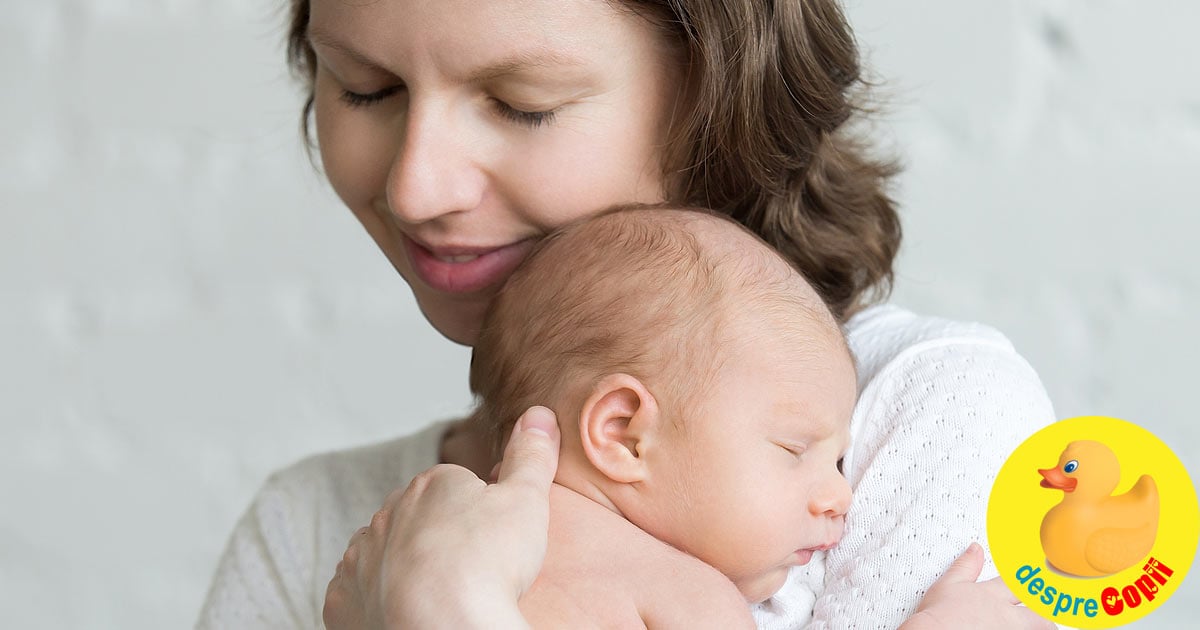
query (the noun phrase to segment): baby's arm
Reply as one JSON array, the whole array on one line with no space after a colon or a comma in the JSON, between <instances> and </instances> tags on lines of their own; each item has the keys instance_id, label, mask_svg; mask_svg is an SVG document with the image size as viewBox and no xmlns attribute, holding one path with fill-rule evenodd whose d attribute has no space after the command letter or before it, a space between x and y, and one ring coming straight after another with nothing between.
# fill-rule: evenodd
<instances>
[{"instance_id":1,"label":"baby's arm","mask_svg":"<svg viewBox=\"0 0 1200 630\"><path fill-rule=\"evenodd\" d=\"M975 582L983 565L983 553L978 544L972 543L968 550L953 563L947 571L929 590L919 604L916 613L900 626L900 630L937 630L959 628L1001 627L1006 628L1027 628L1033 630L1054 630L1056 626L1021 605L999 577L983 582Z\"/></svg>"}]
</instances>

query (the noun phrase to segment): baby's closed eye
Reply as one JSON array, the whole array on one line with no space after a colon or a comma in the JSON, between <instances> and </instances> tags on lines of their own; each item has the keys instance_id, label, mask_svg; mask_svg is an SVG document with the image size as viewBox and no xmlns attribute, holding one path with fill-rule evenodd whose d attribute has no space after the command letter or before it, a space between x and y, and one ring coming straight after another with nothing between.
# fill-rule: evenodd
<instances>
[{"instance_id":1,"label":"baby's closed eye","mask_svg":"<svg viewBox=\"0 0 1200 630\"><path fill-rule=\"evenodd\" d=\"M772 442L795 457L800 457L807 449L807 445L799 442L795 442L784 440L776 440Z\"/></svg>"}]
</instances>

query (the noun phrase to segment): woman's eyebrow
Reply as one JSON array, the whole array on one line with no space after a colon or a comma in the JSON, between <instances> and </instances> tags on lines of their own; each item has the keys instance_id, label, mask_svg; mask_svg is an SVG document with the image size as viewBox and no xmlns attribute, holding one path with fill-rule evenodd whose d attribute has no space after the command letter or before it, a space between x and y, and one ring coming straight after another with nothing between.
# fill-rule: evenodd
<instances>
[{"instance_id":1,"label":"woman's eyebrow","mask_svg":"<svg viewBox=\"0 0 1200 630\"><path fill-rule=\"evenodd\" d=\"M580 68L588 65L584 60L564 54L548 48L538 48L513 54L493 63L472 71L465 78L464 83L481 83L533 69L558 68Z\"/></svg>"},{"instance_id":2,"label":"woman's eyebrow","mask_svg":"<svg viewBox=\"0 0 1200 630\"><path fill-rule=\"evenodd\" d=\"M586 61L549 48L536 48L513 54L469 72L463 77L457 79L462 83L482 83L533 69L556 68L581 68L588 65ZM307 32L308 39L313 43L340 52L359 64L373 70L388 71L382 65L348 46L318 27L310 27Z\"/></svg>"},{"instance_id":3,"label":"woman's eyebrow","mask_svg":"<svg viewBox=\"0 0 1200 630\"><path fill-rule=\"evenodd\" d=\"M387 72L379 63L366 57L359 52L342 43L319 28L310 26L307 30L306 36L310 43L314 43L326 48L332 49L345 55L350 58L355 62L372 70L376 70Z\"/></svg>"}]
</instances>

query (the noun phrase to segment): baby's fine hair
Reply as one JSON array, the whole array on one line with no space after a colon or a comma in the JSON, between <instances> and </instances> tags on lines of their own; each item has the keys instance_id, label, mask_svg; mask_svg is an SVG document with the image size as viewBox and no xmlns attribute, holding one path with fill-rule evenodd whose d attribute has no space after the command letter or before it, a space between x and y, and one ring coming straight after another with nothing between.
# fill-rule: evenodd
<instances>
[{"instance_id":1,"label":"baby's fine hair","mask_svg":"<svg viewBox=\"0 0 1200 630\"><path fill-rule=\"evenodd\" d=\"M471 421L486 434L497 453L519 415L533 405L548 405L559 414L574 413L567 400L582 400L586 389L608 374L625 373L641 380L659 400L659 406L676 422L689 413L692 401L700 399L731 347L725 331L734 320L757 316L782 325L767 326L766 335L790 334L815 351L833 346L845 352L845 341L832 313L794 267L761 239L731 218L707 210L625 206L565 227L540 241L491 303L475 346L470 369L470 386L478 401ZM713 243L712 231L724 229L741 237Z\"/></svg>"}]
</instances>

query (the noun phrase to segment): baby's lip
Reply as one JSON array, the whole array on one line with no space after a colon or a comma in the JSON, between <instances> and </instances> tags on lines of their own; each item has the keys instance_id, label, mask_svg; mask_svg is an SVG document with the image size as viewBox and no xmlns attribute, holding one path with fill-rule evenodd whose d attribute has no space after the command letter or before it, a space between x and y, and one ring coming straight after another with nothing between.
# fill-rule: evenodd
<instances>
[{"instance_id":1,"label":"baby's lip","mask_svg":"<svg viewBox=\"0 0 1200 630\"><path fill-rule=\"evenodd\" d=\"M797 549L788 559L787 564L793 566L802 566L808 564L811 560L815 551L811 548Z\"/></svg>"},{"instance_id":2,"label":"baby's lip","mask_svg":"<svg viewBox=\"0 0 1200 630\"><path fill-rule=\"evenodd\" d=\"M836 541L827 542L812 546L797 549L793 554L798 561L793 564L801 565L807 564L815 553L819 552L826 551L836 546L837 542Z\"/></svg>"}]
</instances>

